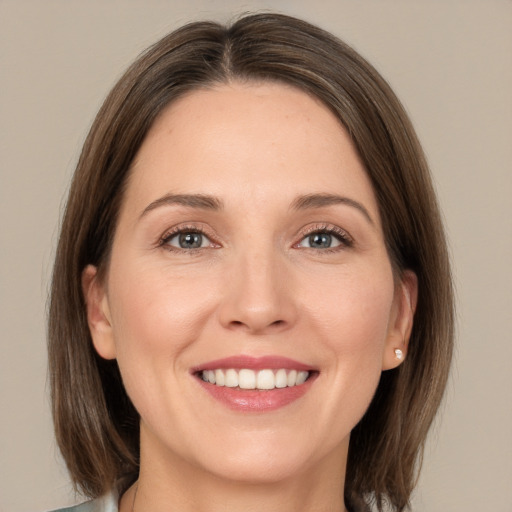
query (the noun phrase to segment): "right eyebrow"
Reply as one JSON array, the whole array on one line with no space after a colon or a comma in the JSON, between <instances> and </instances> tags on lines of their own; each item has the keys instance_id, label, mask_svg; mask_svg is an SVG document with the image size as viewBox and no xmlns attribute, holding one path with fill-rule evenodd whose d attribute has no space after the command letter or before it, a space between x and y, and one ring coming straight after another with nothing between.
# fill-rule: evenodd
<instances>
[{"instance_id":1,"label":"right eyebrow","mask_svg":"<svg viewBox=\"0 0 512 512\"><path fill-rule=\"evenodd\" d=\"M141 218L154 209L164 206L175 205L184 206L192 208L217 211L223 209L223 203L220 199L213 196L201 194L174 194L170 193L163 196L150 203L143 211L139 218Z\"/></svg>"}]
</instances>

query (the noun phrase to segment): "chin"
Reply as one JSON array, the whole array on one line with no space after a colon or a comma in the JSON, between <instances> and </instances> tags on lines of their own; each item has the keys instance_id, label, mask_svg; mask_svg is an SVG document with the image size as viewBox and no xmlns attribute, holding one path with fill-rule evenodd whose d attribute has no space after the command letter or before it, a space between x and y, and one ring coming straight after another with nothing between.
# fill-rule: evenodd
<instances>
[{"instance_id":1,"label":"chin","mask_svg":"<svg viewBox=\"0 0 512 512\"><path fill-rule=\"evenodd\" d=\"M226 457L222 462L209 465L206 469L212 474L224 480L243 484L258 485L265 485L282 482L292 478L305 471L305 466L304 459L298 456L290 456L290 454L279 454L268 452L249 456L245 454L239 457L235 456Z\"/></svg>"},{"instance_id":2,"label":"chin","mask_svg":"<svg viewBox=\"0 0 512 512\"><path fill-rule=\"evenodd\" d=\"M316 473L316 469L321 461L332 460L335 465L344 460L343 454L348 446L348 436L345 442L336 446L332 441L320 443L311 438L308 431L304 428L303 435L294 435L287 432L277 436L275 432L253 433L248 441L246 435L235 444L232 437L225 443L219 440L214 451L205 446L201 457L197 457L195 463L199 465L207 472L227 481L256 485L275 484L296 478L312 472Z\"/></svg>"}]
</instances>

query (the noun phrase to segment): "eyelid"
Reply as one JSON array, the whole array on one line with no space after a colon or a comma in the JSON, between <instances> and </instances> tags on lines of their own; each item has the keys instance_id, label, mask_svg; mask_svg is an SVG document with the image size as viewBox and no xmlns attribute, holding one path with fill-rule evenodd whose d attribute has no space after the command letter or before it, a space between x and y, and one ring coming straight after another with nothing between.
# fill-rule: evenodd
<instances>
[{"instance_id":1,"label":"eyelid","mask_svg":"<svg viewBox=\"0 0 512 512\"><path fill-rule=\"evenodd\" d=\"M330 250L337 250L353 246L355 241L351 235L345 230L333 224L327 223L319 223L308 226L304 229L297 236L301 238L294 244L294 248L298 248L303 239L317 233L326 233L334 236L339 240L341 245L339 247L335 247L331 249L323 249L322 252L327 252Z\"/></svg>"},{"instance_id":2,"label":"eyelid","mask_svg":"<svg viewBox=\"0 0 512 512\"><path fill-rule=\"evenodd\" d=\"M217 242L217 238L214 233L203 224L201 223L188 223L184 224L178 224L165 231L163 235L160 236L157 243L158 247L165 247L167 250L188 252L197 251L206 248L186 249L168 245L169 240L178 235L184 233L198 233L206 237L212 246L216 247L220 247L220 243Z\"/></svg>"}]
</instances>

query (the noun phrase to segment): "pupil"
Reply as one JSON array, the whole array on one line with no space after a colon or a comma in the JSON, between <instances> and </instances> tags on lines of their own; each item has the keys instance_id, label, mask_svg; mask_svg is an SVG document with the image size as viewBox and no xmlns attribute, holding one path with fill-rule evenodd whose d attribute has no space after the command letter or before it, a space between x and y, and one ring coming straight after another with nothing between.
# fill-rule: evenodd
<instances>
[{"instance_id":1,"label":"pupil","mask_svg":"<svg viewBox=\"0 0 512 512\"><path fill-rule=\"evenodd\" d=\"M180 247L188 249L193 248L200 248L202 243L202 235L199 233L187 233L179 235L179 243Z\"/></svg>"},{"instance_id":2,"label":"pupil","mask_svg":"<svg viewBox=\"0 0 512 512\"><path fill-rule=\"evenodd\" d=\"M323 233L318 233L314 234L309 237L310 245L311 247L322 248L329 248L331 245L331 239L332 239L331 235Z\"/></svg>"}]
</instances>

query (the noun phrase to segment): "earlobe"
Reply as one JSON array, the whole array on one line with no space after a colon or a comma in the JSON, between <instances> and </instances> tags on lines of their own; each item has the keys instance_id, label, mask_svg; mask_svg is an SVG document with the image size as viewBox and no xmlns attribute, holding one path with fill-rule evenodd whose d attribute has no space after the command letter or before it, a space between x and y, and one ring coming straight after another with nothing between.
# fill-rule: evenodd
<instances>
[{"instance_id":1,"label":"earlobe","mask_svg":"<svg viewBox=\"0 0 512 512\"><path fill-rule=\"evenodd\" d=\"M99 281L97 269L94 265L89 265L82 271L82 289L86 305L87 313L87 318L93 344L98 354L105 359L116 359L116 354L115 345L114 341L108 300L103 283Z\"/></svg>"},{"instance_id":2,"label":"earlobe","mask_svg":"<svg viewBox=\"0 0 512 512\"><path fill-rule=\"evenodd\" d=\"M393 316L390 320L390 328L388 334L383 360L382 370L393 369L400 365L406 358L409 340L412 330L417 301L418 291L418 282L416 274L409 270L405 270L400 283L397 288Z\"/></svg>"}]
</instances>

